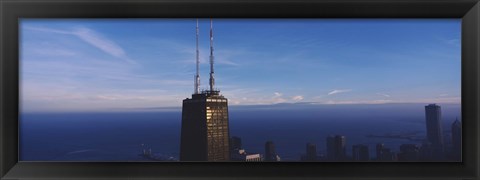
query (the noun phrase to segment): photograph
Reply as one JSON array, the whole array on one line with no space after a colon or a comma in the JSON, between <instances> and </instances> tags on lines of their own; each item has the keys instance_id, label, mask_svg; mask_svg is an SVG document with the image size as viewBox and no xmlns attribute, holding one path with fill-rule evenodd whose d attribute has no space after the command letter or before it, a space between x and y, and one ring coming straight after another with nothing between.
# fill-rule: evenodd
<instances>
[{"instance_id":1,"label":"photograph","mask_svg":"<svg viewBox=\"0 0 480 180\"><path fill-rule=\"evenodd\" d=\"M462 18L395 18L389 19L371 18L165 18L20 18L18 22L19 67L18 82L18 162L259 162L342 162L346 163L355 162L462 162Z\"/></svg>"}]
</instances>

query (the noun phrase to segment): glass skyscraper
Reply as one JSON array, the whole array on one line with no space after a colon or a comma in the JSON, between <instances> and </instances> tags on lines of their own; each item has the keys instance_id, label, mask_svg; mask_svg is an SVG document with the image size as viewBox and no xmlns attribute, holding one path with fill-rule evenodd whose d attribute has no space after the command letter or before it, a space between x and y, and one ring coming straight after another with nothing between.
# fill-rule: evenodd
<instances>
[{"instance_id":1,"label":"glass skyscraper","mask_svg":"<svg viewBox=\"0 0 480 180\"><path fill-rule=\"evenodd\" d=\"M317 159L317 154L316 145L311 143L307 143L306 146L306 155L305 160L308 161L316 161Z\"/></svg>"},{"instance_id":2,"label":"glass skyscraper","mask_svg":"<svg viewBox=\"0 0 480 180\"><path fill-rule=\"evenodd\" d=\"M341 161L345 160L346 156L346 137L341 135L338 135L334 136L329 136L326 138L327 146L327 154L328 160L335 161Z\"/></svg>"},{"instance_id":3,"label":"glass skyscraper","mask_svg":"<svg viewBox=\"0 0 480 180\"><path fill-rule=\"evenodd\" d=\"M441 112L441 107L435 104L430 104L426 106L425 107L426 121L427 139L431 146L433 151L433 154L434 158L438 160L438 158L442 157L444 152L444 145L442 129Z\"/></svg>"},{"instance_id":4,"label":"glass skyscraper","mask_svg":"<svg viewBox=\"0 0 480 180\"><path fill-rule=\"evenodd\" d=\"M196 71L194 87L195 92L192 94L192 98L183 99L182 114L181 136L180 151L180 161L226 161L230 160L229 136L229 129L228 102L226 98L220 94L220 91L214 89L215 82L214 78L213 31L213 23L211 18L210 23L210 69L209 90L199 92L200 79L199 74L199 60L198 35L199 35L198 20L197 19L196 34Z\"/></svg>"},{"instance_id":5,"label":"glass skyscraper","mask_svg":"<svg viewBox=\"0 0 480 180\"><path fill-rule=\"evenodd\" d=\"M267 141L265 144L265 156L264 160L267 161L278 161L280 160L278 155L277 154L275 150L275 146L273 142L271 141Z\"/></svg>"},{"instance_id":6,"label":"glass skyscraper","mask_svg":"<svg viewBox=\"0 0 480 180\"><path fill-rule=\"evenodd\" d=\"M227 99L220 95L218 91L207 91L200 94L193 94L191 99L188 98L183 101L182 118L180 154L180 161L225 161L229 160L229 133L228 110L228 103Z\"/></svg>"}]
</instances>

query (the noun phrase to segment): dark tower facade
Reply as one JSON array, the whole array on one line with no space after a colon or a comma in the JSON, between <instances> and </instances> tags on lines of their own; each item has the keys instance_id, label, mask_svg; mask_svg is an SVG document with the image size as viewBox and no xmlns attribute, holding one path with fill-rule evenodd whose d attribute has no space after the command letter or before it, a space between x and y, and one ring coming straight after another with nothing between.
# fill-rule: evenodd
<instances>
[{"instance_id":1,"label":"dark tower facade","mask_svg":"<svg viewBox=\"0 0 480 180\"><path fill-rule=\"evenodd\" d=\"M278 161L277 158L277 154L275 150L275 146L273 142L271 141L267 141L265 144L265 161Z\"/></svg>"},{"instance_id":2,"label":"dark tower facade","mask_svg":"<svg viewBox=\"0 0 480 180\"><path fill-rule=\"evenodd\" d=\"M243 149L242 148L242 142L240 137L232 136L230 139L230 151L233 152L237 150Z\"/></svg>"},{"instance_id":3,"label":"dark tower facade","mask_svg":"<svg viewBox=\"0 0 480 180\"><path fill-rule=\"evenodd\" d=\"M400 147L400 153L398 153L398 160L401 161L418 161L420 157L420 148L415 144L402 144Z\"/></svg>"},{"instance_id":4,"label":"dark tower facade","mask_svg":"<svg viewBox=\"0 0 480 180\"><path fill-rule=\"evenodd\" d=\"M438 159L439 158L443 155L444 149L444 145L442 129L441 114L441 107L435 104L430 104L426 106L425 105L426 121L427 139L430 144L431 144L434 158Z\"/></svg>"},{"instance_id":5,"label":"dark tower facade","mask_svg":"<svg viewBox=\"0 0 480 180\"><path fill-rule=\"evenodd\" d=\"M443 141L441 121L441 107L435 104L430 104L427 106L425 106L426 117L427 137L428 141L434 145L439 145L443 146Z\"/></svg>"},{"instance_id":6,"label":"dark tower facade","mask_svg":"<svg viewBox=\"0 0 480 180\"><path fill-rule=\"evenodd\" d=\"M327 146L327 156L329 160L337 161L341 161L345 160L346 156L346 137L341 135L338 135L334 136L329 136L326 138Z\"/></svg>"},{"instance_id":7,"label":"dark tower facade","mask_svg":"<svg viewBox=\"0 0 480 180\"><path fill-rule=\"evenodd\" d=\"M354 161L368 161L370 160L369 153L369 149L367 145L359 144L358 145L354 145L352 148L352 156Z\"/></svg>"},{"instance_id":8,"label":"dark tower facade","mask_svg":"<svg viewBox=\"0 0 480 180\"><path fill-rule=\"evenodd\" d=\"M305 160L308 161L316 161L317 159L317 154L316 145L311 143L307 143L306 146L306 155Z\"/></svg>"},{"instance_id":9,"label":"dark tower facade","mask_svg":"<svg viewBox=\"0 0 480 180\"><path fill-rule=\"evenodd\" d=\"M377 160L381 160L382 154L382 150L384 149L384 145L383 143L380 143L376 144L376 158Z\"/></svg>"},{"instance_id":10,"label":"dark tower facade","mask_svg":"<svg viewBox=\"0 0 480 180\"><path fill-rule=\"evenodd\" d=\"M454 160L459 161L461 161L461 157L462 141L462 124L458 119L453 122L451 127L452 137L452 144L453 148L452 151Z\"/></svg>"},{"instance_id":11,"label":"dark tower facade","mask_svg":"<svg viewBox=\"0 0 480 180\"><path fill-rule=\"evenodd\" d=\"M218 94L218 91L211 92L209 91L205 91L200 94L194 94L191 99L188 98L183 101L182 116L182 120L180 160L183 161L224 161L229 160L229 135L228 112L228 102L226 98Z\"/></svg>"},{"instance_id":12,"label":"dark tower facade","mask_svg":"<svg viewBox=\"0 0 480 180\"><path fill-rule=\"evenodd\" d=\"M199 81L196 75L195 91L191 98L184 99L182 109L181 139L180 146L180 161L226 161L230 160L229 143L229 131L228 100L220 94L220 91L214 89L213 52L213 37L212 22L211 20L210 39L210 65L211 69L210 76L210 86L209 90L198 92L198 87ZM198 35L198 27L197 29L197 37ZM197 65L198 63L198 55L197 57Z\"/></svg>"}]
</instances>

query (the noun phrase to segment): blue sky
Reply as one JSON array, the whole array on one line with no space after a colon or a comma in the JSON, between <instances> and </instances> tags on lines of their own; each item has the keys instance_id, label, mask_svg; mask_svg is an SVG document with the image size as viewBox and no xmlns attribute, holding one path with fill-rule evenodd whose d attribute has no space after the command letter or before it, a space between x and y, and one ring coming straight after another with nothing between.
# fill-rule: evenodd
<instances>
[{"instance_id":1,"label":"blue sky","mask_svg":"<svg viewBox=\"0 0 480 180\"><path fill-rule=\"evenodd\" d=\"M460 67L461 63L460 46L461 19L214 19L214 36L216 85L229 100L230 105L247 105L308 102L323 104L429 103L460 103ZM181 106L181 101L192 95L195 69L195 19L127 19L119 20L105 19L101 20L45 19L22 19L20 23L21 37L21 107L23 112L62 111L105 111L117 109ZM201 88L206 90L208 83L209 19L200 19L200 66Z\"/></svg>"}]
</instances>

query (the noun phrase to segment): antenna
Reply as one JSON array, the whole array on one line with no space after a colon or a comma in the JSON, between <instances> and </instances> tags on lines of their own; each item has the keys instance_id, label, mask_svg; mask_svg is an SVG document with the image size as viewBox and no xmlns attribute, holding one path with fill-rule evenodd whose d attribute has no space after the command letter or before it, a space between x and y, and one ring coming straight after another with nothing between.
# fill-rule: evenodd
<instances>
[{"instance_id":1,"label":"antenna","mask_svg":"<svg viewBox=\"0 0 480 180\"><path fill-rule=\"evenodd\" d=\"M194 94L198 94L199 92L200 81L199 70L199 31L198 20L197 18L196 25L196 72L194 86Z\"/></svg>"},{"instance_id":2,"label":"antenna","mask_svg":"<svg viewBox=\"0 0 480 180\"><path fill-rule=\"evenodd\" d=\"M214 70L213 65L214 61L213 50L213 22L211 17L210 20L210 77L209 81L210 87L210 91L213 92L214 88L215 81L214 78Z\"/></svg>"}]
</instances>

